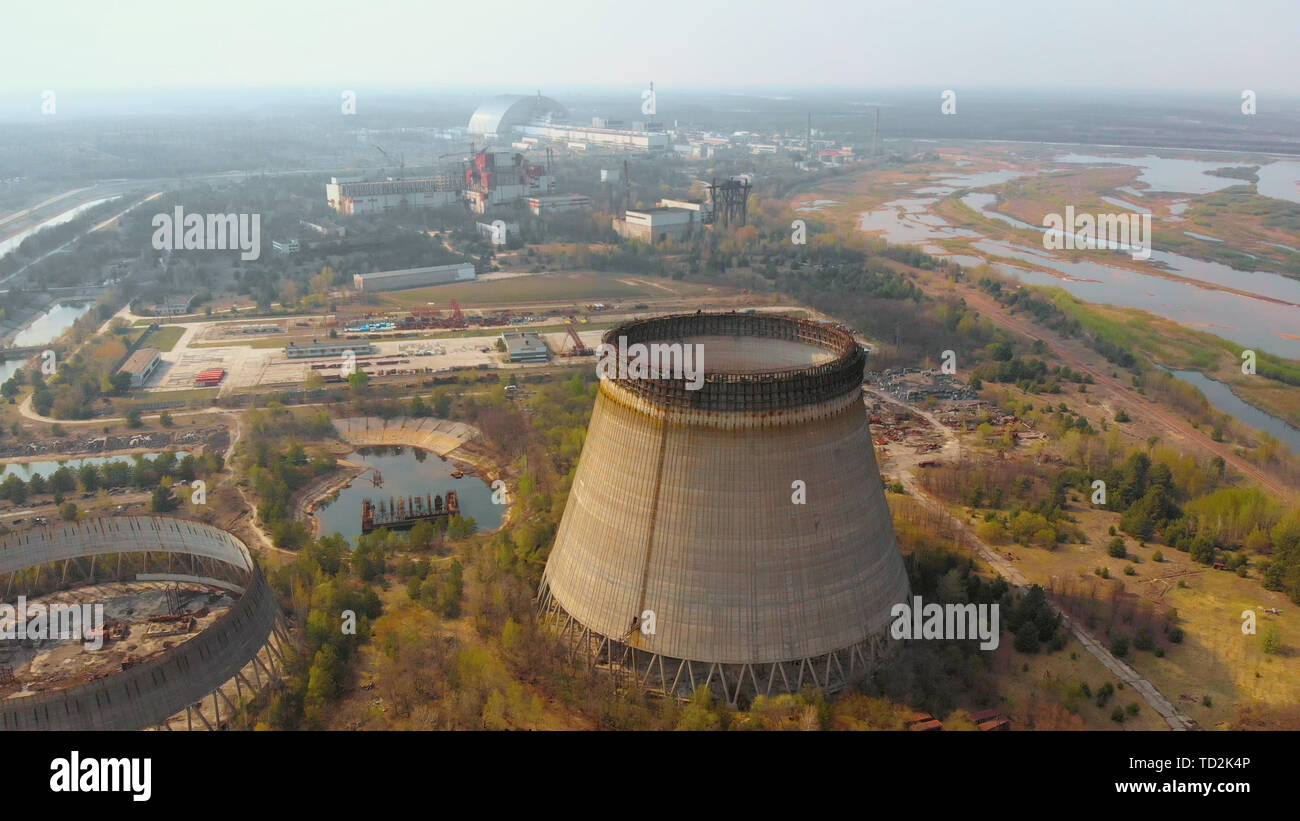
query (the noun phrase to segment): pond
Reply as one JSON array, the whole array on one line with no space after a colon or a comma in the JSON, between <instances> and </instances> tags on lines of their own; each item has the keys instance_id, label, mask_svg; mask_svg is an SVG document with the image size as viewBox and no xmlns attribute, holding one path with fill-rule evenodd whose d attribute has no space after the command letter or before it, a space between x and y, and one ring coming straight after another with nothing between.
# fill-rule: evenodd
<instances>
[{"instance_id":1,"label":"pond","mask_svg":"<svg viewBox=\"0 0 1300 821\"><path fill-rule=\"evenodd\" d=\"M35 319L16 335L11 343L12 347L23 347L46 344L52 341L73 325L77 319L89 312L93 306L93 302L88 301L77 303L59 303Z\"/></svg>"},{"instance_id":2,"label":"pond","mask_svg":"<svg viewBox=\"0 0 1300 821\"><path fill-rule=\"evenodd\" d=\"M1145 183L1150 191L1197 194L1204 194L1245 183L1243 180L1214 176L1207 172L1234 164L1229 162L1216 162L1196 160L1166 158L1149 155L1137 157L1083 155L1073 153L1055 158L1056 162L1070 164L1135 166L1142 169L1137 182Z\"/></svg>"},{"instance_id":3,"label":"pond","mask_svg":"<svg viewBox=\"0 0 1300 821\"><path fill-rule=\"evenodd\" d=\"M92 302L81 303L60 303L37 317L13 338L6 347L26 347L46 344L51 342L73 325L75 321L94 307ZM30 360L15 358L0 362L0 384L7 380Z\"/></svg>"},{"instance_id":4,"label":"pond","mask_svg":"<svg viewBox=\"0 0 1300 821\"><path fill-rule=\"evenodd\" d=\"M0 481L10 475L14 475L25 481L30 480L37 473L47 478L62 466L75 471L85 464L102 465L112 462L125 462L133 465L137 455L131 455L122 455L78 458L61 461L46 460L17 463L0 464ZM137 456L152 459L159 454L153 453L142 453ZM177 453L177 459L183 457L185 453Z\"/></svg>"},{"instance_id":5,"label":"pond","mask_svg":"<svg viewBox=\"0 0 1300 821\"><path fill-rule=\"evenodd\" d=\"M341 489L335 495L319 504L315 512L321 536L338 532L353 545L361 531L362 500L371 499L376 502L416 495L436 494L444 496L451 489L457 493L462 517L475 519L480 531L494 530L500 526L507 506L492 503L492 488L480 478L470 474L458 479L451 477L460 464L422 449L404 446L376 446L361 448L345 457L349 460L379 471L383 480L382 488L374 486L371 471L358 476L349 487Z\"/></svg>"},{"instance_id":6,"label":"pond","mask_svg":"<svg viewBox=\"0 0 1300 821\"><path fill-rule=\"evenodd\" d=\"M1289 338L1300 320L1300 309L1247 296L1088 261L1065 261L1041 252L1029 253L995 241L983 240L972 244L980 252L1032 262L1057 271L1059 276L998 263L993 266L1004 273L1035 285L1058 286L1088 302L1139 308L1188 326L1201 328L1250 348L1261 349L1293 358L1300 358L1300 339ZM1195 269L1173 269L1185 276L1190 276L1215 263L1199 263ZM1173 260L1174 256L1157 251L1151 256L1157 260Z\"/></svg>"},{"instance_id":7,"label":"pond","mask_svg":"<svg viewBox=\"0 0 1300 821\"><path fill-rule=\"evenodd\" d=\"M1300 340L1292 338L1300 321L1300 280L1272 273L1239 271L1221 263L1196 259L1166 251L1152 250L1150 263L1192 280L1230 287L1243 293L1210 290L1190 283L1179 283L1151 274L1090 262L1064 260L1041 249L1029 249L1003 241L981 240L971 245L984 253L1014 257L1048 267L1063 275L1059 278L998 265L1003 272L1038 285L1059 285L1087 301L1140 308L1191 326L1214 328L1216 333L1244 345L1300 359ZM961 197L962 202L986 215L1021 228L1045 230L995 210L996 196L988 192L973 192ZM1285 306L1252 295L1292 303ZM885 237L891 241L900 232L888 232Z\"/></svg>"},{"instance_id":8,"label":"pond","mask_svg":"<svg viewBox=\"0 0 1300 821\"><path fill-rule=\"evenodd\" d=\"M1268 413L1243 400L1226 384L1210 378L1198 371L1190 370L1176 370L1160 367L1166 372L1197 387L1216 409L1238 419L1249 426L1268 433L1287 444L1294 453L1300 453L1300 430L1282 419Z\"/></svg>"}]
</instances>

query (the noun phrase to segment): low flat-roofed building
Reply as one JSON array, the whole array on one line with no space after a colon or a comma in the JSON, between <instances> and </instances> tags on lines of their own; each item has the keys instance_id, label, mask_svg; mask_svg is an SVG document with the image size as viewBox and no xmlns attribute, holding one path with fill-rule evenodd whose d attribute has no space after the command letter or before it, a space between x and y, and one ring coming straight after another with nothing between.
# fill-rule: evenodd
<instances>
[{"instance_id":1,"label":"low flat-roofed building","mask_svg":"<svg viewBox=\"0 0 1300 821\"><path fill-rule=\"evenodd\" d=\"M693 210L679 208L657 207L647 209L627 210L622 218L613 218L612 226L616 233L625 238L638 240L650 244L655 244L671 238L675 240L689 237L700 225L700 214Z\"/></svg>"},{"instance_id":2,"label":"low flat-roofed building","mask_svg":"<svg viewBox=\"0 0 1300 821\"><path fill-rule=\"evenodd\" d=\"M307 228L322 236L333 237L342 237L346 236L346 230L345 228L327 220L320 220L314 221L300 220L300 226Z\"/></svg>"},{"instance_id":3,"label":"low flat-roofed building","mask_svg":"<svg viewBox=\"0 0 1300 821\"><path fill-rule=\"evenodd\" d=\"M371 355L377 352L374 346L367 342L357 341L341 341L331 340L324 342L314 341L308 344L289 343L284 350L287 357L292 359L299 358L341 357L350 351L353 356Z\"/></svg>"},{"instance_id":4,"label":"low flat-roofed building","mask_svg":"<svg viewBox=\"0 0 1300 821\"><path fill-rule=\"evenodd\" d=\"M550 358L550 352L542 338L536 332L502 332L501 337L506 346L510 362L548 362Z\"/></svg>"},{"instance_id":5,"label":"low flat-roofed building","mask_svg":"<svg viewBox=\"0 0 1300 821\"><path fill-rule=\"evenodd\" d=\"M695 198L687 199L680 199L664 198L657 203L658 207L686 210L696 212L696 222L702 224L710 221L712 214L712 204L707 200Z\"/></svg>"},{"instance_id":6,"label":"low flat-roofed building","mask_svg":"<svg viewBox=\"0 0 1300 821\"><path fill-rule=\"evenodd\" d=\"M572 147L582 150L591 145L653 152L667 150L669 146L669 135L661 131L649 131L641 129L626 129L614 127L615 121L606 121L606 127L602 128L590 126L551 124L528 124L517 127L523 135L559 142L566 142Z\"/></svg>"},{"instance_id":7,"label":"low flat-roofed building","mask_svg":"<svg viewBox=\"0 0 1300 821\"><path fill-rule=\"evenodd\" d=\"M193 292L188 294L168 295L152 302L139 298L133 305L133 309L142 315L163 316L176 316L190 313L193 304L198 294Z\"/></svg>"},{"instance_id":8,"label":"low flat-roofed building","mask_svg":"<svg viewBox=\"0 0 1300 821\"><path fill-rule=\"evenodd\" d=\"M128 357L118 371L131 374L131 388L143 388L159 365L161 361L159 348L146 347L137 350Z\"/></svg>"},{"instance_id":9,"label":"low flat-roofed building","mask_svg":"<svg viewBox=\"0 0 1300 821\"><path fill-rule=\"evenodd\" d=\"M528 198L527 203L529 210L536 216L545 216L549 214L573 210L577 210L589 208L591 203L590 197L583 195L551 195L553 196L534 197Z\"/></svg>"},{"instance_id":10,"label":"low flat-roofed building","mask_svg":"<svg viewBox=\"0 0 1300 821\"><path fill-rule=\"evenodd\" d=\"M476 274L472 263L454 263L445 265L355 274L353 278L354 289L359 292L390 291L448 283L474 280Z\"/></svg>"},{"instance_id":11,"label":"low flat-roofed building","mask_svg":"<svg viewBox=\"0 0 1300 821\"><path fill-rule=\"evenodd\" d=\"M430 178L365 182L349 182L335 177L326 186L327 201L330 207L342 214L374 213L401 207L420 208L443 207L453 205L460 199L460 185L456 178L446 175Z\"/></svg>"}]
</instances>

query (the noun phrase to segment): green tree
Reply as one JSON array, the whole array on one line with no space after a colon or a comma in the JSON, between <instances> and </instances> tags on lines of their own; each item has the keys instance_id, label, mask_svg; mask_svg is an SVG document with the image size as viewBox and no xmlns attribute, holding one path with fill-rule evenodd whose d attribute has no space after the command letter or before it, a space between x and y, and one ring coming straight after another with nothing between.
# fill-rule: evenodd
<instances>
[{"instance_id":1,"label":"green tree","mask_svg":"<svg viewBox=\"0 0 1300 821\"><path fill-rule=\"evenodd\" d=\"M151 496L150 507L151 512L158 513L166 513L175 510L179 505L179 501L173 494L169 485L159 484L153 491Z\"/></svg>"},{"instance_id":2,"label":"green tree","mask_svg":"<svg viewBox=\"0 0 1300 821\"><path fill-rule=\"evenodd\" d=\"M689 703L681 712L681 717L675 729L686 731L711 731L724 729L721 717L715 708L713 694L710 688L706 686L702 686L695 691L691 698Z\"/></svg>"},{"instance_id":3,"label":"green tree","mask_svg":"<svg viewBox=\"0 0 1300 821\"><path fill-rule=\"evenodd\" d=\"M340 687L339 680L341 666L337 651L332 644L325 644L316 652L308 675L307 698L310 702L321 703L337 698Z\"/></svg>"},{"instance_id":4,"label":"green tree","mask_svg":"<svg viewBox=\"0 0 1300 821\"><path fill-rule=\"evenodd\" d=\"M16 504L21 504L26 501L28 494L28 486L16 474L9 474L0 485L0 497L8 500Z\"/></svg>"},{"instance_id":5,"label":"green tree","mask_svg":"<svg viewBox=\"0 0 1300 821\"><path fill-rule=\"evenodd\" d=\"M84 492L93 492L99 488L100 484L100 471L97 465L90 463L85 463L78 469L77 474ZM72 491L72 486L60 487L65 492ZM71 477L69 475L68 482L70 484Z\"/></svg>"},{"instance_id":6,"label":"green tree","mask_svg":"<svg viewBox=\"0 0 1300 821\"><path fill-rule=\"evenodd\" d=\"M1031 654L1039 652L1039 636L1040 632L1037 625L1031 620L1025 620L1015 632L1014 646L1017 651Z\"/></svg>"},{"instance_id":7,"label":"green tree","mask_svg":"<svg viewBox=\"0 0 1300 821\"><path fill-rule=\"evenodd\" d=\"M1129 648L1129 641L1127 637L1122 634L1117 634L1111 637L1111 651L1116 657L1121 658L1127 655Z\"/></svg>"},{"instance_id":8,"label":"green tree","mask_svg":"<svg viewBox=\"0 0 1300 821\"><path fill-rule=\"evenodd\" d=\"M408 537L410 546L412 550L426 550L432 546L436 535L434 525L428 521L419 521L411 530Z\"/></svg>"}]
</instances>

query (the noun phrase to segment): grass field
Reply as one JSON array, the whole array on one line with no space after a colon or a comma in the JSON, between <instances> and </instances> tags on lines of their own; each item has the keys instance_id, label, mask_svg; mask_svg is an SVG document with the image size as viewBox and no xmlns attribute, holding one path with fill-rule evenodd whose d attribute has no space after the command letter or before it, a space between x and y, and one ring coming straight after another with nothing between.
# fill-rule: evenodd
<instances>
[{"instance_id":1,"label":"grass field","mask_svg":"<svg viewBox=\"0 0 1300 821\"><path fill-rule=\"evenodd\" d=\"M1001 707L1016 729L1055 729L1034 725L1033 716L1040 714L1043 702L1056 701L1077 717L1082 730L1165 730L1169 727L1160 715L1071 636L1062 650L1030 656L1013 651L1013 636L1005 635L996 653L993 668L998 674L998 688L1003 700ZM1081 683L1086 684L1094 694L1107 682L1117 688L1113 697L1102 708L1088 698L1070 697L1070 687ZM1111 718L1112 709L1137 702L1139 710L1136 716L1126 714L1122 725Z\"/></svg>"},{"instance_id":2,"label":"grass field","mask_svg":"<svg viewBox=\"0 0 1300 821\"><path fill-rule=\"evenodd\" d=\"M170 352L186 331L184 327L167 325L150 334L144 341L145 345L156 348L164 352Z\"/></svg>"},{"instance_id":3,"label":"grass field","mask_svg":"<svg viewBox=\"0 0 1300 821\"><path fill-rule=\"evenodd\" d=\"M440 307L447 306L453 298L464 307L499 306L520 303L558 301L564 302L645 297L685 297L709 292L707 287L640 275L579 272L551 274L438 286L384 293L379 298L388 306L406 309L425 306L432 301Z\"/></svg>"},{"instance_id":4,"label":"grass field","mask_svg":"<svg viewBox=\"0 0 1300 821\"><path fill-rule=\"evenodd\" d=\"M1159 545L1138 546L1132 539L1126 539L1130 555L1138 558L1133 577L1122 573L1131 560L1110 557L1106 551L1107 527L1118 522L1118 514L1083 509L1076 500L1071 510L1092 543L1060 545L1055 551L1010 544L997 548L1016 556L1016 566L1032 580L1045 584L1051 579L1092 581L1096 567L1106 567L1111 579L1123 580L1127 592L1145 596L1154 605L1176 607L1178 624L1186 633L1181 644L1166 644L1164 657L1131 649L1126 660L1184 711L1208 729L1231 718L1238 706L1255 700L1277 706L1300 703L1300 653L1296 652L1300 634L1300 613L1283 594L1264 590L1256 578L1242 578L1231 572L1217 571L1192 562L1187 554ZM1282 655L1266 655L1261 648L1260 635L1269 622L1278 625L1284 648ZM1172 579L1163 597L1157 592L1164 584L1151 579L1185 570L1200 571L1183 577L1184 588ZM1248 609L1256 611L1258 635L1243 635L1241 614ZM1265 607L1281 608L1282 616L1266 615ZM1157 550L1164 556L1160 563L1153 560ZM1211 698L1208 706L1202 702L1205 695ZM1099 624L1094 633L1105 632Z\"/></svg>"}]
</instances>

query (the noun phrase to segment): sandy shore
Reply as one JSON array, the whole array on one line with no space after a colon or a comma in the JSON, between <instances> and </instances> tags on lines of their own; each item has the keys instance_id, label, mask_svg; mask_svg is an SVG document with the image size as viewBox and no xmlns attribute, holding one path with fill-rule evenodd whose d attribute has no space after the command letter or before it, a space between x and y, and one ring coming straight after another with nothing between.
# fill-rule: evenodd
<instances>
[{"instance_id":1,"label":"sandy shore","mask_svg":"<svg viewBox=\"0 0 1300 821\"><path fill-rule=\"evenodd\" d=\"M299 493L299 499L295 503L295 517L308 522L313 538L319 538L319 521L314 514L320 503L354 481L370 469L366 466L340 457L338 461L339 467L327 477L309 485Z\"/></svg>"}]
</instances>

